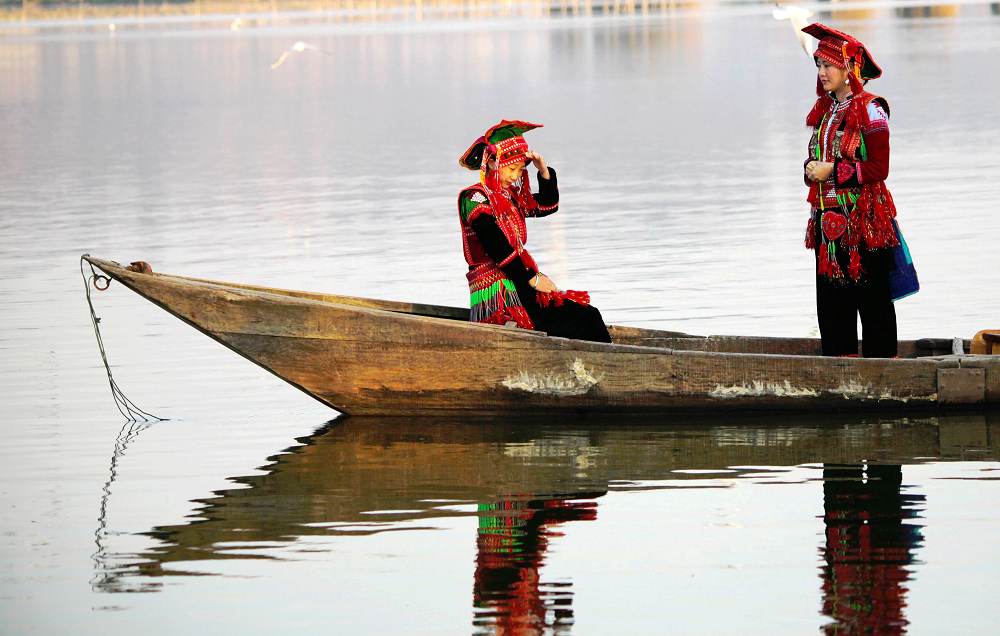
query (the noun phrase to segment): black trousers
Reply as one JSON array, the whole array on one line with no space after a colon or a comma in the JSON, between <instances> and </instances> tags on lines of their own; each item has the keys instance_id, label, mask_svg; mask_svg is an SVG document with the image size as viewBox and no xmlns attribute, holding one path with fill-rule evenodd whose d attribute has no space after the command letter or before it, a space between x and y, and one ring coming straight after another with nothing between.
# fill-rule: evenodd
<instances>
[{"instance_id":1,"label":"black trousers","mask_svg":"<svg viewBox=\"0 0 1000 636\"><path fill-rule=\"evenodd\" d=\"M818 322L822 340L822 351L825 356L857 355L858 332L857 323L859 314L862 325L862 355L867 358L888 358L897 356L897 329L895 312L889 289L889 275L894 265L892 249L861 251L861 263L863 271L860 281L856 283L846 276L847 262L840 263L846 278L833 280L817 275L816 291Z\"/></svg>"},{"instance_id":2,"label":"black trousers","mask_svg":"<svg viewBox=\"0 0 1000 636\"><path fill-rule=\"evenodd\" d=\"M581 305L571 301L566 301L560 306L543 308L537 303L535 290L527 286L516 285L519 297L537 329L553 336L598 342L611 343L611 338L600 311L596 307Z\"/></svg>"}]
</instances>

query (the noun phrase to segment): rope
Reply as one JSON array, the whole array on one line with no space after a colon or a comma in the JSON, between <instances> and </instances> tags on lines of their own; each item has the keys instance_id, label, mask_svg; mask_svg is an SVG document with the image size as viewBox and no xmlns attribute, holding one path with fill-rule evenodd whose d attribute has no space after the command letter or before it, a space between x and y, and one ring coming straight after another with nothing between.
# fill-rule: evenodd
<instances>
[{"instance_id":1,"label":"rope","mask_svg":"<svg viewBox=\"0 0 1000 636\"><path fill-rule=\"evenodd\" d=\"M91 296L90 285L93 284L94 288L100 291L108 290L112 279L106 275L98 274L91 262L85 260L86 254L81 256L80 268L93 327L115 404L122 416L129 422L137 422L166 421L166 419L151 414L141 409L125 395L114 380L110 367L99 326L100 320L96 315ZM84 263L90 266L91 276L87 275L84 268Z\"/></svg>"}]
</instances>

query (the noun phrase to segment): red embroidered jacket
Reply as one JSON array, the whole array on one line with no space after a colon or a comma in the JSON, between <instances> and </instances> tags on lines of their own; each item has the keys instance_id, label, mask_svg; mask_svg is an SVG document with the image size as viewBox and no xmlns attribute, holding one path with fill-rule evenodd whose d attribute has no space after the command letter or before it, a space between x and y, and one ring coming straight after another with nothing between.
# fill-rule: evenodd
<instances>
[{"instance_id":1,"label":"red embroidered jacket","mask_svg":"<svg viewBox=\"0 0 1000 636\"><path fill-rule=\"evenodd\" d=\"M529 193L530 201L519 201L516 192L509 192L511 205L506 213L493 209L482 185L477 184L464 189L459 196L459 210L463 244L463 252L471 274L477 270L497 276L499 268L510 279L517 283L525 282L537 273L538 268L530 254L524 247L527 237L526 217L543 217L558 211L558 189L555 170L549 167L550 179L539 179L539 192L535 194Z\"/></svg>"},{"instance_id":2,"label":"red embroidered jacket","mask_svg":"<svg viewBox=\"0 0 1000 636\"><path fill-rule=\"evenodd\" d=\"M808 200L813 210L807 229L806 246L811 249L816 248L818 232L817 218L823 211L830 210L844 214L848 218L847 230L841 240L845 247L876 249L895 246L898 242L892 224L896 211L891 195L884 182L889 173L889 105L884 98L865 92L839 102L828 95L818 98L807 118L807 125L814 127L809 146L809 157L806 162L816 160L835 163L830 179L820 184L804 178L809 188Z\"/></svg>"}]
</instances>

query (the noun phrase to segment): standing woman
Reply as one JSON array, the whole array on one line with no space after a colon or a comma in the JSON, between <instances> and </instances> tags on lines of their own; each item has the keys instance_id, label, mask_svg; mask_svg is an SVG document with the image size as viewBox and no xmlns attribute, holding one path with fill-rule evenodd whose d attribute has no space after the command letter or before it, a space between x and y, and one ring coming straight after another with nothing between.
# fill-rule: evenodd
<instances>
[{"instance_id":1,"label":"standing woman","mask_svg":"<svg viewBox=\"0 0 1000 636\"><path fill-rule=\"evenodd\" d=\"M866 82L883 74L864 45L853 37L816 22L802 30L820 41L814 56L817 68L817 99L805 122L813 129L805 171L811 214L807 229L806 247L815 251L817 266L816 298L823 356L858 356L857 316L862 319L862 353L864 357L893 357L897 355L896 318L888 280L894 265L893 248L899 244L892 221L896 213L891 195L884 182L889 172L889 106L885 99L865 91Z\"/></svg>"},{"instance_id":2,"label":"standing woman","mask_svg":"<svg viewBox=\"0 0 1000 636\"><path fill-rule=\"evenodd\" d=\"M459 160L460 166L480 172L479 182L462 190L459 195L458 206L464 253L468 266L467 278L470 290L470 321L504 325L512 321L522 328L545 331L548 335L610 343L610 336L599 311L589 304L589 295L584 292L562 291L542 272L524 246L527 239L526 217L543 217L558 211L559 196L555 170L547 166L541 154L530 151L522 134L540 126L528 122L502 120L474 142ZM532 193L526 167L532 163L538 172L539 193Z\"/></svg>"}]
</instances>

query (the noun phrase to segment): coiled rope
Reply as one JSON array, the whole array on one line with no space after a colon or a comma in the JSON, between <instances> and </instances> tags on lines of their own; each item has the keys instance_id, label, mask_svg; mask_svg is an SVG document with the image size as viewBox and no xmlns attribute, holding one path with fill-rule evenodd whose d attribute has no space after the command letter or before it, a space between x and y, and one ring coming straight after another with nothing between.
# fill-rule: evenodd
<instances>
[{"instance_id":1,"label":"coiled rope","mask_svg":"<svg viewBox=\"0 0 1000 636\"><path fill-rule=\"evenodd\" d=\"M111 278L96 271L92 263L85 259L90 254L84 254L80 260L80 268L93 327L115 404L121 414L128 422L139 422L166 421L166 418L162 418L149 413L140 408L126 396L119 387L113 377L108 360L99 325L101 319L97 316L92 301L90 288L91 284L99 291L107 290L111 283ZM84 264L89 265L91 273L89 277L85 271Z\"/></svg>"}]
</instances>

